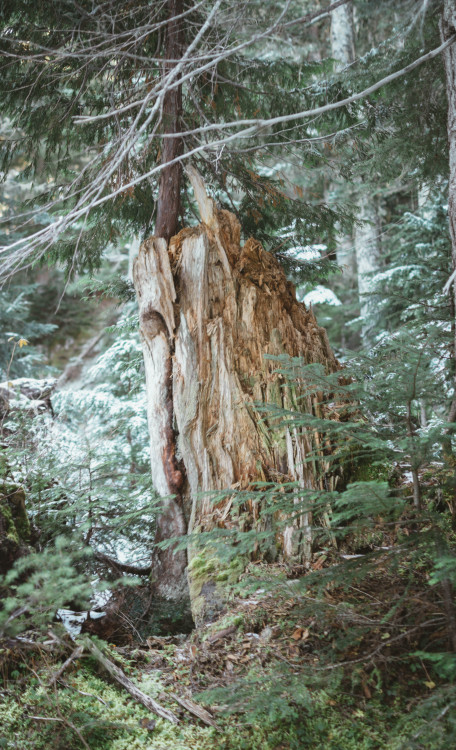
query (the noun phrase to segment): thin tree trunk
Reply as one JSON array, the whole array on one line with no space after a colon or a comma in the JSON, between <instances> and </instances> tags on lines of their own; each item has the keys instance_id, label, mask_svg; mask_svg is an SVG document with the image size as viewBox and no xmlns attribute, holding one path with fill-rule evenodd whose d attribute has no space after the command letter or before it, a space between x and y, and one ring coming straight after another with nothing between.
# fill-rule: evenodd
<instances>
[{"instance_id":1,"label":"thin tree trunk","mask_svg":"<svg viewBox=\"0 0 456 750\"><path fill-rule=\"evenodd\" d=\"M331 46L331 56L335 62L335 70L340 71L355 60L355 51L353 17L353 6L351 1L331 11L331 28L330 32ZM353 237L338 233L337 237L336 256L337 263L342 269L345 282L354 280L356 276L354 254ZM328 194L334 192L336 185L329 185Z\"/></svg>"},{"instance_id":2,"label":"thin tree trunk","mask_svg":"<svg viewBox=\"0 0 456 750\"><path fill-rule=\"evenodd\" d=\"M377 225L378 219L374 198L366 194L365 186L359 181L359 194L358 201L359 207L358 218L363 222L362 226L356 228L354 238L338 236L336 255L338 264L342 267L348 281L354 272L353 254L356 258L360 312L363 321L361 334L364 344L368 344L370 340L370 331L372 323L372 311L374 306L371 294L372 289L371 276L379 267L380 260ZM331 11L331 55L335 61L336 71L340 71L355 60L355 42L353 18L353 3L349 2Z\"/></svg>"},{"instance_id":3,"label":"thin tree trunk","mask_svg":"<svg viewBox=\"0 0 456 750\"><path fill-rule=\"evenodd\" d=\"M336 62L336 70L340 70L350 64L355 58L354 32L353 23L353 5L351 1L335 9L331 13L331 56Z\"/></svg>"},{"instance_id":4,"label":"thin tree trunk","mask_svg":"<svg viewBox=\"0 0 456 750\"><path fill-rule=\"evenodd\" d=\"M446 88L448 104L447 123L449 150L449 179L448 212L450 233L452 248L452 261L453 271L456 272L456 46L454 42L444 50L443 54L446 76ZM452 646L453 650L456 651L456 618L453 598L454 594L453 587L449 579L444 579L442 584ZM442 42L456 35L456 9L454 0L445 0L440 25ZM456 421L456 325L454 325L455 338L453 346L454 364L454 394L449 416L450 423ZM452 309L456 311L456 278L452 287ZM456 495L453 499L453 511L456 506ZM451 448L451 438L447 443Z\"/></svg>"},{"instance_id":5,"label":"thin tree trunk","mask_svg":"<svg viewBox=\"0 0 456 750\"><path fill-rule=\"evenodd\" d=\"M446 76L446 87L448 104L447 123L449 150L449 178L448 211L450 233L452 248L452 261L453 271L456 272L456 45L452 44L444 50L443 54ZM456 34L456 9L454 0L445 0L443 12L440 24L441 37L444 42ZM455 338L453 349L453 354L455 358L454 369L455 373L454 378L455 393L450 410L449 421L456 422L456 326L454 326ZM452 285L453 309L456 310L456 278Z\"/></svg>"},{"instance_id":6,"label":"thin tree trunk","mask_svg":"<svg viewBox=\"0 0 456 750\"><path fill-rule=\"evenodd\" d=\"M166 165L160 174L155 237L144 244L148 251L134 261L133 275L139 303L140 325L145 364L152 475L154 486L163 500L163 507L157 521L155 544L186 533L186 524L182 508L182 488L186 480L176 460L174 429L172 371L174 320L173 305L175 294L167 253L167 242L177 231L180 206L181 164ZM156 597L179 601L188 600L188 589L185 574L188 559L184 551L176 552L172 546L165 550L157 549L153 557L151 580L152 591ZM164 75L176 65L182 53L183 33L181 20L174 20L183 12L183 0L167 0L168 20L166 33ZM179 86L165 92L163 103L163 133L168 134L179 133L182 104L182 90ZM162 164L167 164L182 153L182 138L163 138Z\"/></svg>"},{"instance_id":7,"label":"thin tree trunk","mask_svg":"<svg viewBox=\"0 0 456 750\"><path fill-rule=\"evenodd\" d=\"M374 200L362 191L359 198L359 218L362 224L355 229L355 248L357 264L358 286L360 313L362 320L362 326L361 331L364 345L371 343L371 331L374 320L375 301L372 295L373 291L373 274L380 268L380 252L378 236L379 232L378 223L378 217Z\"/></svg>"},{"instance_id":8,"label":"thin tree trunk","mask_svg":"<svg viewBox=\"0 0 456 750\"><path fill-rule=\"evenodd\" d=\"M407 425L407 434L410 441L410 452L411 468L413 487L413 499L416 510L421 510L421 489L416 456L416 449L415 445L416 431L413 423L412 414L412 398L406 403L407 415L406 423Z\"/></svg>"},{"instance_id":9,"label":"thin tree trunk","mask_svg":"<svg viewBox=\"0 0 456 750\"><path fill-rule=\"evenodd\" d=\"M160 495L165 498L164 513L158 520L158 539L165 539L188 530L192 535L218 528L260 529L257 507L250 501L239 509L231 496L238 489L249 489L257 481L284 479L297 482L302 489L323 488L323 471L304 460L311 453L322 452L316 433L290 429L278 435L269 434L254 406L256 401L270 401L286 408L302 408L324 417L327 408L313 399L298 402L292 388L284 388L275 363L264 356L285 354L324 364L327 371L336 371L339 366L330 348L325 331L318 326L312 313L296 300L294 287L288 282L276 259L251 238L241 247L239 222L230 212L217 210L212 200L207 197L200 177L193 171L192 179L203 222L199 227L183 230L167 244L163 239L151 238L142 244L134 269L134 281L138 297L145 364L153 482ZM192 546L189 551L192 612L197 623L209 620L223 605L223 595L210 564L201 566L196 558L205 553ZM156 591L170 599L185 596L185 556L161 552L154 557ZM311 552L311 516L304 506L303 511L275 542L280 557L303 561Z\"/></svg>"},{"instance_id":10,"label":"thin tree trunk","mask_svg":"<svg viewBox=\"0 0 456 750\"><path fill-rule=\"evenodd\" d=\"M165 167L160 174L155 231L155 236L163 238L167 241L177 233L180 208L181 171L181 163L175 163ZM169 21L167 26L165 52L164 75L174 66L182 55L183 37L182 20L173 20L183 12L183 0L168 0L167 4ZM170 134L179 132L182 106L182 90L180 85L165 92L163 103L163 133ZM162 164L168 164L182 153L182 138L164 138L162 150Z\"/></svg>"}]
</instances>

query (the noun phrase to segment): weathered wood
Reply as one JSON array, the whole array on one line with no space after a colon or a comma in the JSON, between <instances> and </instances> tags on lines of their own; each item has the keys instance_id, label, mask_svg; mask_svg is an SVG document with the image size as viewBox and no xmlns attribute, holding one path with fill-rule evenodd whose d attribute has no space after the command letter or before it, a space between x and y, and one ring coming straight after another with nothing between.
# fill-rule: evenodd
<instances>
[{"instance_id":1,"label":"weathered wood","mask_svg":"<svg viewBox=\"0 0 456 750\"><path fill-rule=\"evenodd\" d=\"M176 457L173 417L172 364L175 325L174 306L176 295L166 243L163 239L151 238L142 245L134 264L133 277L138 299L141 337L143 346L146 379L147 411L150 441L152 479L155 489L163 499L163 507L157 523L156 542L185 534L186 525L179 495L184 482L184 477ZM187 561L185 551L174 553L172 549L157 551L153 559L152 575L154 595L168 599L185 599L188 595L185 573Z\"/></svg>"},{"instance_id":2,"label":"weathered wood","mask_svg":"<svg viewBox=\"0 0 456 750\"><path fill-rule=\"evenodd\" d=\"M119 667L109 660L97 646L89 639L84 639L84 646L104 668L111 676L117 682L138 702L157 715L175 724L179 724L179 720L173 712L163 707L150 697L141 691L124 673Z\"/></svg>"},{"instance_id":3,"label":"weathered wood","mask_svg":"<svg viewBox=\"0 0 456 750\"><path fill-rule=\"evenodd\" d=\"M201 720L205 724L214 728L220 731L220 728L215 721L210 713L198 704L190 699L182 697L176 694L171 693L172 698L185 709Z\"/></svg>"},{"instance_id":4,"label":"weathered wood","mask_svg":"<svg viewBox=\"0 0 456 750\"><path fill-rule=\"evenodd\" d=\"M275 258L252 237L241 247L239 222L231 212L217 209L196 172L189 173L204 222L196 228L184 229L168 243L152 237L143 244L135 264L134 281L138 296L146 373L153 484L165 499L165 518L159 520L159 535L206 531L218 526L232 527L239 524L231 505L229 489L248 489L257 481L282 479L297 481L301 487L312 489L322 486L313 466L304 460L318 445L314 434L291 429L270 435L255 408L255 401L268 401L289 408L303 409L324 416L326 407L309 398L297 402L293 387L284 387L274 362L264 356L285 354L323 364L328 372L339 369L324 330L317 325L314 315L296 300L295 290ZM303 512L276 543L283 557L301 560L309 556L311 543L311 514ZM215 582L190 575L192 607L197 623L209 619L222 606ZM159 585L168 599L184 589L175 582L180 570L175 558L160 556ZM242 510L242 529L258 527L258 511L252 504ZM226 490L226 498L214 506L212 493ZM186 568L184 558L180 558L181 572ZM190 559L197 553L190 548Z\"/></svg>"}]
</instances>

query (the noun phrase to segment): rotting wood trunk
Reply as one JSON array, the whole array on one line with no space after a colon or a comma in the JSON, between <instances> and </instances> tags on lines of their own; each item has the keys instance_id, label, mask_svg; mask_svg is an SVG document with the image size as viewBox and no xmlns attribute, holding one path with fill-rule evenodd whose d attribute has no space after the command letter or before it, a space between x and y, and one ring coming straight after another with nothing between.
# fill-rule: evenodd
<instances>
[{"instance_id":1,"label":"rotting wood trunk","mask_svg":"<svg viewBox=\"0 0 456 750\"><path fill-rule=\"evenodd\" d=\"M140 324L145 370L152 478L155 489L163 499L163 508L157 522L156 543L175 536L181 536L186 533L187 525L184 515L182 492L185 482L184 475L177 462L174 428L173 385L173 360L176 328L174 313L176 295L166 240L152 237L143 243L134 264L133 276L139 304ZM171 548L154 554L151 576L153 591L157 597L174 600L182 600L189 596L185 574L187 561L185 551L175 552Z\"/></svg>"},{"instance_id":2,"label":"rotting wood trunk","mask_svg":"<svg viewBox=\"0 0 456 750\"><path fill-rule=\"evenodd\" d=\"M182 139L177 137L168 137L163 139L162 156L162 164L166 165L160 175L155 235L168 241L177 232L180 207L181 167L180 162L172 163L182 153ZM182 20L177 18L183 11L183 0L168 0L167 5L169 19L166 32L164 75L176 65L182 54L183 35ZM166 91L163 100L163 134L171 135L179 132L182 106L182 89L180 85Z\"/></svg>"},{"instance_id":3,"label":"rotting wood trunk","mask_svg":"<svg viewBox=\"0 0 456 750\"><path fill-rule=\"evenodd\" d=\"M326 332L318 326L313 313L296 300L295 290L276 260L252 237L241 247L240 224L231 212L216 209L196 171L189 171L203 222L196 228L184 229L167 244L163 239L151 238L142 244L134 269L134 281L139 303L140 327L144 349L153 485L164 499L164 515L158 519L158 539L181 534L208 531L215 527L231 528L241 523L231 507L229 489L249 489L256 481L273 480L295 481L305 488L321 487L322 479L305 459L314 448L318 436L291 429L281 435L267 434L253 403L259 400L297 408L292 389L283 388L274 363L264 356L287 354L323 364L329 372L340 368L329 346ZM155 571L156 591L170 599L185 593L185 559L180 552L173 558L168 551L156 554ZM278 543L282 557L302 561L311 553L310 514L303 513L298 521L286 529ZM197 624L212 617L220 606L215 583L190 575L192 608ZM254 506L242 508L242 529L256 528L258 517ZM324 416L325 406L309 398L304 408ZM211 492L228 490L226 497L215 506L211 499Z\"/></svg>"}]
</instances>

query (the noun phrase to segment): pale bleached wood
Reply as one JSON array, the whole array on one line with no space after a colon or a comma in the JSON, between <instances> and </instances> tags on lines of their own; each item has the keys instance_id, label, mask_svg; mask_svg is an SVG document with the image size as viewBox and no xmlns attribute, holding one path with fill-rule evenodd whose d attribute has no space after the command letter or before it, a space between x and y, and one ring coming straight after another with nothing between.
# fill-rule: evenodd
<instances>
[{"instance_id":1,"label":"pale bleached wood","mask_svg":"<svg viewBox=\"0 0 456 750\"><path fill-rule=\"evenodd\" d=\"M176 295L166 241L159 238L150 238L142 244L133 268L133 277L138 300L140 327L145 369L148 425L149 429L152 482L162 501L162 508L157 520L156 542L186 534L186 524L179 495L183 478L177 464L175 453L172 398L172 361L174 346L174 331L175 327L174 306ZM185 573L187 561L185 550L175 553L171 548L167 550L155 550L151 575L152 587L156 596L174 600L185 599L188 595Z\"/></svg>"},{"instance_id":2,"label":"pale bleached wood","mask_svg":"<svg viewBox=\"0 0 456 750\"><path fill-rule=\"evenodd\" d=\"M75 650L72 653L65 661L49 681L49 685L56 683L61 677L66 669L71 665L71 663L82 656L84 650L84 646L77 646Z\"/></svg>"},{"instance_id":3,"label":"pale bleached wood","mask_svg":"<svg viewBox=\"0 0 456 750\"><path fill-rule=\"evenodd\" d=\"M172 698L185 709L199 719L205 724L214 728L220 731L220 727L217 724L210 713L201 706L190 699L178 695L174 693L171 693Z\"/></svg>"},{"instance_id":4,"label":"pale bleached wood","mask_svg":"<svg viewBox=\"0 0 456 750\"><path fill-rule=\"evenodd\" d=\"M103 652L88 638L84 640L84 646L113 678L117 682L138 702L155 714L175 724L179 723L177 716L171 711L162 706L149 696L140 690L125 674L120 668L107 658Z\"/></svg>"},{"instance_id":5,"label":"pale bleached wood","mask_svg":"<svg viewBox=\"0 0 456 750\"><path fill-rule=\"evenodd\" d=\"M135 284L138 294L146 373L153 480L160 493L175 493L174 500L166 499L165 512L158 525L163 538L184 527L192 534L211 530L217 526L262 529L257 505L249 503L238 520L230 490L251 488L256 482L280 478L296 481L301 489L319 489L322 480L304 458L313 450L320 451L313 434L300 430L269 432L255 406L256 401L271 402L289 409L297 408L296 397L275 372L278 365L265 357L284 354L323 364L328 372L339 369L324 332L317 324L313 313L296 300L294 287L288 282L276 259L252 238L241 246L239 222L230 212L217 209L198 173L192 172L191 179L203 222L199 227L183 230L170 242L166 258L161 240L152 239L142 247L135 265ZM301 561L310 558L312 513L304 510L275 543L280 557ZM212 578L189 574L193 614L197 624L209 620L223 605L223 595ZM171 599L184 590L184 562L179 569L174 558L159 558L159 585ZM181 485L172 484L165 460L170 443L183 474ZM299 401L300 407L312 412L315 405L309 398ZM189 550L190 560L199 551L192 545ZM172 367L172 386L169 381L170 362ZM172 393L172 414L168 406ZM220 497L214 505L214 492Z\"/></svg>"}]
</instances>

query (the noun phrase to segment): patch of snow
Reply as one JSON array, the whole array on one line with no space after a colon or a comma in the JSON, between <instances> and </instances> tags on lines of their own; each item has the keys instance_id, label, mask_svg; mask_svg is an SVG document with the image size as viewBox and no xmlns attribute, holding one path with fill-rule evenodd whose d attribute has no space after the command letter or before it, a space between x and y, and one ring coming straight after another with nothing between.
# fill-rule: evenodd
<instances>
[{"instance_id":1,"label":"patch of snow","mask_svg":"<svg viewBox=\"0 0 456 750\"><path fill-rule=\"evenodd\" d=\"M316 244L312 245L298 246L290 248L288 252L293 253L294 259L302 261L307 261L315 259L320 257L323 252L324 254L327 250L327 246L323 244Z\"/></svg>"},{"instance_id":2,"label":"patch of snow","mask_svg":"<svg viewBox=\"0 0 456 750\"><path fill-rule=\"evenodd\" d=\"M307 306L325 303L334 306L340 306L342 303L334 292L328 288L321 285L318 285L317 287L306 294L302 296L298 289L298 298Z\"/></svg>"},{"instance_id":3,"label":"patch of snow","mask_svg":"<svg viewBox=\"0 0 456 750\"><path fill-rule=\"evenodd\" d=\"M388 280L397 273L403 273L407 272L409 274L409 278L413 278L420 275L423 271L423 266L415 264L413 265L407 265L394 267L382 272L375 274L375 281L381 281Z\"/></svg>"},{"instance_id":4,"label":"patch of snow","mask_svg":"<svg viewBox=\"0 0 456 750\"><path fill-rule=\"evenodd\" d=\"M88 619L89 611L81 612L77 612L72 610L62 609L58 609L56 614L58 619L60 620L67 631L73 639L80 634L83 623ZM98 619L105 616L105 612L90 611L90 620L91 619Z\"/></svg>"}]
</instances>

